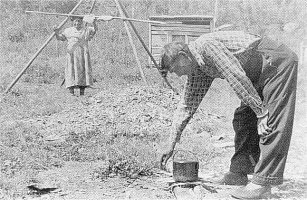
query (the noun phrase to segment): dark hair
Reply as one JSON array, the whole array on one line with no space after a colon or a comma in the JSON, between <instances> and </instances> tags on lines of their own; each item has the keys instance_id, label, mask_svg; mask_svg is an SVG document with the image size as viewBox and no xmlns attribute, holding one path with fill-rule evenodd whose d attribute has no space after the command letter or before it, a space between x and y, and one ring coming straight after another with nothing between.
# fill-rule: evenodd
<instances>
[{"instance_id":1,"label":"dark hair","mask_svg":"<svg viewBox=\"0 0 307 200\"><path fill-rule=\"evenodd\" d=\"M170 68L170 66L174 61L176 59L180 52L183 52L189 55L191 54L187 44L186 44L182 42L173 42L164 46L161 51L160 68L161 69L159 69L162 75L166 77L167 76L167 72Z\"/></svg>"}]
</instances>

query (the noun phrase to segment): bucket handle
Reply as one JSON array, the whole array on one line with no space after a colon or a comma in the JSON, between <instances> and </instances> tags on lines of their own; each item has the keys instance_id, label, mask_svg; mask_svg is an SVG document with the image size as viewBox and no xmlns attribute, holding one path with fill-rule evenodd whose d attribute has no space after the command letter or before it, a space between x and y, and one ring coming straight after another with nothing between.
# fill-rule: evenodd
<instances>
[{"instance_id":1,"label":"bucket handle","mask_svg":"<svg viewBox=\"0 0 307 200\"><path fill-rule=\"evenodd\" d=\"M187 150L180 149L176 150L172 157L173 161L175 156L178 152L183 152L187 153L187 152L191 154L192 156L193 154L194 159L195 157L198 163L199 161L200 160L196 157L195 153L192 153L194 152Z\"/></svg>"}]
</instances>

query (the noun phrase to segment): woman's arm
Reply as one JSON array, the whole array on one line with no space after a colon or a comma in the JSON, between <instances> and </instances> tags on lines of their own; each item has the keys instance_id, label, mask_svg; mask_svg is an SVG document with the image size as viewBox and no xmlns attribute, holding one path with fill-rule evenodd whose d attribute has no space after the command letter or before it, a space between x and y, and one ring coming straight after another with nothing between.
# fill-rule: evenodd
<instances>
[{"instance_id":1,"label":"woman's arm","mask_svg":"<svg viewBox=\"0 0 307 200\"><path fill-rule=\"evenodd\" d=\"M97 27L96 19L94 19L92 24L93 26L88 28L88 40L91 40L94 36L98 30L98 25Z\"/></svg>"},{"instance_id":2,"label":"woman's arm","mask_svg":"<svg viewBox=\"0 0 307 200\"><path fill-rule=\"evenodd\" d=\"M55 34L57 40L64 41L68 40L66 39L68 38L64 37L66 36L61 33L59 33L59 29L55 28L54 30Z\"/></svg>"},{"instance_id":3,"label":"woman's arm","mask_svg":"<svg viewBox=\"0 0 307 200\"><path fill-rule=\"evenodd\" d=\"M97 21L96 18L95 18L93 22L94 32L96 33L98 30L97 22L95 21Z\"/></svg>"}]
</instances>

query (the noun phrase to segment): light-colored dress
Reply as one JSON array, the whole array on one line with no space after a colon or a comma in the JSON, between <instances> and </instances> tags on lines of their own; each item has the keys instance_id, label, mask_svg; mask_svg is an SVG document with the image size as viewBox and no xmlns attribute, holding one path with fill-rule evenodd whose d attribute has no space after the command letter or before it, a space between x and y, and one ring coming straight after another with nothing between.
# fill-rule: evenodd
<instances>
[{"instance_id":1,"label":"light-colored dress","mask_svg":"<svg viewBox=\"0 0 307 200\"><path fill-rule=\"evenodd\" d=\"M66 88L74 86L90 86L93 84L92 71L89 52L88 45L88 41L93 37L95 33L95 29L92 27L86 27L78 30L74 27L70 27L65 29L62 34L65 36L68 42L67 47L67 63L65 69L65 78Z\"/></svg>"}]
</instances>

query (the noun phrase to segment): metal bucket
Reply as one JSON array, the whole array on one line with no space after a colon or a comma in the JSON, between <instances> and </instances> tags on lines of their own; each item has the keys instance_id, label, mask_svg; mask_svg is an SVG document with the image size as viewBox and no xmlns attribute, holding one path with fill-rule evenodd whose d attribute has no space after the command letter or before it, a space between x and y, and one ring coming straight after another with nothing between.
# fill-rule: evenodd
<instances>
[{"instance_id":1,"label":"metal bucket","mask_svg":"<svg viewBox=\"0 0 307 200\"><path fill-rule=\"evenodd\" d=\"M199 162L197 158L196 157L192 152L188 151L179 150L179 151L176 151L173 156L173 177L176 182L191 182L196 181L198 180L198 176ZM176 161L175 159L175 155L180 151L185 152L188 152L193 155L194 158L196 158L195 160L183 160L181 159Z\"/></svg>"}]
</instances>

